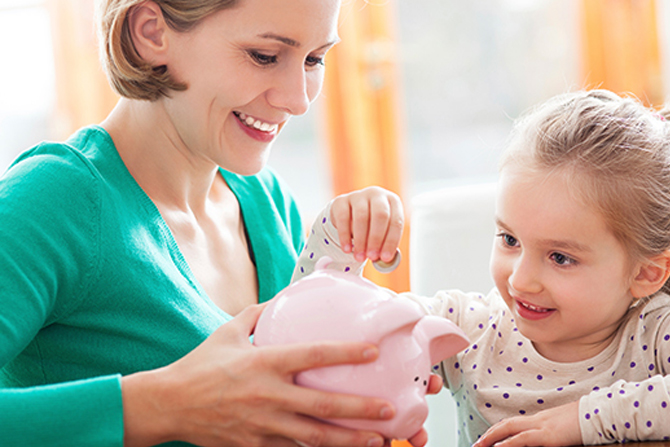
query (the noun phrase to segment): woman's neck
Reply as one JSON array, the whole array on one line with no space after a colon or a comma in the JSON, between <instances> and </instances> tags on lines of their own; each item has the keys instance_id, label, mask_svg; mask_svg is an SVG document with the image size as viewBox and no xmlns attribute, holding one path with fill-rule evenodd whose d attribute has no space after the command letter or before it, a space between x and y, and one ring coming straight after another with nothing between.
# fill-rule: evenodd
<instances>
[{"instance_id":1,"label":"woman's neck","mask_svg":"<svg viewBox=\"0 0 670 447\"><path fill-rule=\"evenodd\" d=\"M128 170L149 197L155 202L176 209L189 210L194 213L205 209L207 203L219 188L214 188L219 166L201 157L184 143L165 110L161 101L144 101L121 99L115 108L101 125L111 136L120 155Z\"/></svg>"}]
</instances>

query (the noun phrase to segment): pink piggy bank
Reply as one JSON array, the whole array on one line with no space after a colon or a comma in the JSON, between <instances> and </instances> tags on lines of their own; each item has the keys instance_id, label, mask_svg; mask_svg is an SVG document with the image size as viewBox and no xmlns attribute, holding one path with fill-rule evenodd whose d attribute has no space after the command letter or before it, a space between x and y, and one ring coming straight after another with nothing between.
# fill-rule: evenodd
<instances>
[{"instance_id":1,"label":"pink piggy bank","mask_svg":"<svg viewBox=\"0 0 670 447\"><path fill-rule=\"evenodd\" d=\"M425 396L432 366L464 349L470 343L463 331L447 319L426 315L419 305L407 298L393 296L390 292L359 276L326 269L328 258L319 261L315 272L287 287L272 300L261 316L255 329L254 342L257 346L328 340L369 342L379 347L379 358L372 363L353 365L340 365L309 370L298 373L294 380L298 385L329 391L385 398L395 406L396 414L393 419L382 421L345 419L333 419L328 422L351 428L375 431L389 439L406 439L418 433L427 417L428 408Z\"/></svg>"}]
</instances>

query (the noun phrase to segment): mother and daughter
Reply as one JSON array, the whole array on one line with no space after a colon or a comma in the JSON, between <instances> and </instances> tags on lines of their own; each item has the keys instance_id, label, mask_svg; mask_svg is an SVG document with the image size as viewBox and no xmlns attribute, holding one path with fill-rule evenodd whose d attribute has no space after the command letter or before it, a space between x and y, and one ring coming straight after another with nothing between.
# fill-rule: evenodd
<instances>
[{"instance_id":1,"label":"mother and daughter","mask_svg":"<svg viewBox=\"0 0 670 447\"><path fill-rule=\"evenodd\" d=\"M266 165L271 144L291 116L304 114L322 87L324 56L337 41L338 0L98 0L102 60L110 80L122 99L103 123L83 128L63 143L43 143L23 153L0 179L0 435L4 446L146 446L173 441L208 446L380 446L389 443L378 434L328 425L319 418L390 419L396 410L384 399L325 393L296 386L291 377L308 368L374 361L378 348L364 343L306 343L292 346L256 348L248 341L265 302L288 284L300 253L295 278L312 270L309 253L328 252L343 266L357 270L366 259L392 261L402 230L402 205L396 195L374 187L335 198L326 212L313 230L340 243L321 246L323 238L311 237L305 250L299 213L288 189ZM496 215L498 232L491 265L497 288L487 296L450 291L429 298L410 295L432 314L450 318L467 331L473 343L466 351L440 364L439 373L458 399L462 445L564 445L670 437L666 368L670 361L670 333L667 317L670 299L662 290L670 272L670 130L663 117L633 101L600 90L564 95L537 109L517 126L502 163ZM427 389L437 393L442 381L434 374ZM424 446L427 436L423 430L409 441Z\"/></svg>"},{"instance_id":2,"label":"mother and daughter","mask_svg":"<svg viewBox=\"0 0 670 447\"><path fill-rule=\"evenodd\" d=\"M600 89L563 94L541 105L517 122L501 160L495 214L497 232L489 266L496 286L488 295L447 290L430 297L403 294L421 304L427 313L451 319L467 333L472 343L466 350L436 367L457 403L460 446L556 446L670 439L670 301L668 279L670 275L670 127L665 117L633 100ZM362 263L337 251L337 243L322 242L333 235L347 240L349 215L343 198L336 198L319 218L298 262L298 271L311 272L314 260L323 255L336 256L341 268L357 271Z\"/></svg>"}]
</instances>

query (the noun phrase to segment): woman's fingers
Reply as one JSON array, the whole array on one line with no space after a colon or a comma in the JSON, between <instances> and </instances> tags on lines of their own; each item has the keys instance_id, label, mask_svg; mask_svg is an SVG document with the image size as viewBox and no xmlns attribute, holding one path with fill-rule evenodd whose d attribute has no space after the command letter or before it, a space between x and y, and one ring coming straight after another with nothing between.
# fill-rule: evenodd
<instances>
[{"instance_id":1,"label":"woman's fingers","mask_svg":"<svg viewBox=\"0 0 670 447\"><path fill-rule=\"evenodd\" d=\"M363 447L375 445L381 447L384 441L383 437L376 433L368 431L362 431L349 429L326 422L320 421L311 417L299 415L290 415L285 413L280 416L273 419L268 425L272 430L285 432L287 437L294 440L298 445L315 446L325 446L340 447L359 446Z\"/></svg>"},{"instance_id":2,"label":"woman's fingers","mask_svg":"<svg viewBox=\"0 0 670 447\"><path fill-rule=\"evenodd\" d=\"M435 374L431 374L429 378L429 382L427 390L427 394L438 394L441 390L444 384L442 379L441 376L439 376Z\"/></svg>"},{"instance_id":3,"label":"woman's fingers","mask_svg":"<svg viewBox=\"0 0 670 447\"><path fill-rule=\"evenodd\" d=\"M379 354L378 348L372 344L356 342L323 341L316 342L269 346L257 348L263 350L262 354L265 358L265 362L281 373L288 374L294 374L304 370L334 365L367 363L376 360Z\"/></svg>"}]
</instances>

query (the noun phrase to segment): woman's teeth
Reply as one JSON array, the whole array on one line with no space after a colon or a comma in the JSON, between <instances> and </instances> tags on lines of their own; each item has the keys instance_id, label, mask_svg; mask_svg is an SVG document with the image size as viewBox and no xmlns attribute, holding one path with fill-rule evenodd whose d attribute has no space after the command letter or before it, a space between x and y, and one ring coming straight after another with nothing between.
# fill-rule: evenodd
<instances>
[{"instance_id":1,"label":"woman's teeth","mask_svg":"<svg viewBox=\"0 0 670 447\"><path fill-rule=\"evenodd\" d=\"M277 130L278 126L277 124L271 124L263 122L240 112L236 112L236 114L240 120L248 127L265 132L273 132Z\"/></svg>"}]
</instances>

